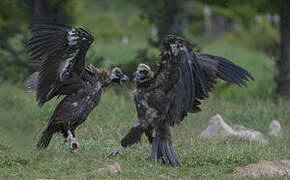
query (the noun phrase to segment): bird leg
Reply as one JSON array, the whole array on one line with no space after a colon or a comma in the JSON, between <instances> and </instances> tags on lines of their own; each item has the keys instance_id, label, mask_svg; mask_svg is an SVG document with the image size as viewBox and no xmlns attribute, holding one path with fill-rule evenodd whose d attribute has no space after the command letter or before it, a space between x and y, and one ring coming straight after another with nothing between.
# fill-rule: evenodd
<instances>
[{"instance_id":1,"label":"bird leg","mask_svg":"<svg viewBox=\"0 0 290 180\"><path fill-rule=\"evenodd\" d=\"M108 157L112 157L117 155L120 154L123 147L127 147L132 145L140 141L142 135L144 131L140 123L138 121L130 130L128 134L121 140L121 143L119 147L118 147L112 152L108 155L106 156Z\"/></svg>"},{"instance_id":2,"label":"bird leg","mask_svg":"<svg viewBox=\"0 0 290 180\"><path fill-rule=\"evenodd\" d=\"M72 149L71 152L73 153L77 152L79 148L79 144L74 137L70 130L69 129L67 133L68 133L67 141L69 142L70 149L71 148Z\"/></svg>"},{"instance_id":3,"label":"bird leg","mask_svg":"<svg viewBox=\"0 0 290 180\"><path fill-rule=\"evenodd\" d=\"M108 153L107 157L113 157L119 154L121 154L121 150L123 149L123 146L121 145L119 146L109 154Z\"/></svg>"}]
</instances>

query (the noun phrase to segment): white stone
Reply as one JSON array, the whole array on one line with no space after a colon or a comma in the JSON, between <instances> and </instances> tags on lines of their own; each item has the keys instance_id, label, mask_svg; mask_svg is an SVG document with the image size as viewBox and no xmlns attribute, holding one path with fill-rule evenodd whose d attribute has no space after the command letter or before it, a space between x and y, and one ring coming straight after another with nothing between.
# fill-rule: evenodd
<instances>
[{"instance_id":1,"label":"white stone","mask_svg":"<svg viewBox=\"0 0 290 180\"><path fill-rule=\"evenodd\" d=\"M281 135L281 127L280 123L276 120L272 120L269 126L269 130L268 134L269 136L273 136L277 137Z\"/></svg>"},{"instance_id":2,"label":"white stone","mask_svg":"<svg viewBox=\"0 0 290 180\"><path fill-rule=\"evenodd\" d=\"M200 136L202 138L222 137L229 136L233 134L234 132L232 128L224 122L221 116L222 115L217 114L210 119L209 124L206 130L203 131Z\"/></svg>"},{"instance_id":3,"label":"white stone","mask_svg":"<svg viewBox=\"0 0 290 180\"><path fill-rule=\"evenodd\" d=\"M213 116L209 122L209 124L207 128L201 133L200 138L224 138L228 136L233 136L241 138L259 142L261 144L265 144L269 143L267 141L260 132L250 129L246 128L243 126L239 125L235 125L232 127L225 123L221 116L222 115L216 114L218 115Z\"/></svg>"}]
</instances>

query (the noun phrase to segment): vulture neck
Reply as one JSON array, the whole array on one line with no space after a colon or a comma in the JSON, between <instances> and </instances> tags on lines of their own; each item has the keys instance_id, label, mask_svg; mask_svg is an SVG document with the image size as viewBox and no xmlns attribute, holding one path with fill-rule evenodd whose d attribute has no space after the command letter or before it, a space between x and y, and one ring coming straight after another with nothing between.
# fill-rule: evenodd
<instances>
[{"instance_id":1,"label":"vulture neck","mask_svg":"<svg viewBox=\"0 0 290 180\"><path fill-rule=\"evenodd\" d=\"M94 71L94 72L97 77L99 81L101 81L102 86L103 88L108 87L111 83L112 82L111 79L111 72L109 70L97 69L97 67Z\"/></svg>"},{"instance_id":2,"label":"vulture neck","mask_svg":"<svg viewBox=\"0 0 290 180\"><path fill-rule=\"evenodd\" d=\"M137 82L136 84L138 89L146 89L151 87L152 83L151 83L153 79L151 78L149 78L145 81L141 82Z\"/></svg>"}]
</instances>

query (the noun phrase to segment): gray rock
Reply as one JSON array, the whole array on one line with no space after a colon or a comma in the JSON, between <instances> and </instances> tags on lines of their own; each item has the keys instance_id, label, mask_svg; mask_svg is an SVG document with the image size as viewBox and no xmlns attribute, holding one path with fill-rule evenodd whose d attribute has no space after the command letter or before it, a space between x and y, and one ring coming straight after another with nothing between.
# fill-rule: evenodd
<instances>
[{"instance_id":1,"label":"gray rock","mask_svg":"<svg viewBox=\"0 0 290 180\"><path fill-rule=\"evenodd\" d=\"M200 138L224 138L228 136L233 136L252 141L256 141L260 143L261 144L266 144L268 143L261 133L255 130L247 128L243 126L239 125L233 125L233 127L232 127L225 123L221 116L222 115L217 114L210 119L208 127L201 133Z\"/></svg>"},{"instance_id":2,"label":"gray rock","mask_svg":"<svg viewBox=\"0 0 290 180\"><path fill-rule=\"evenodd\" d=\"M272 120L269 126L269 130L268 135L270 136L279 137L281 134L281 127L280 123L276 120Z\"/></svg>"}]
</instances>

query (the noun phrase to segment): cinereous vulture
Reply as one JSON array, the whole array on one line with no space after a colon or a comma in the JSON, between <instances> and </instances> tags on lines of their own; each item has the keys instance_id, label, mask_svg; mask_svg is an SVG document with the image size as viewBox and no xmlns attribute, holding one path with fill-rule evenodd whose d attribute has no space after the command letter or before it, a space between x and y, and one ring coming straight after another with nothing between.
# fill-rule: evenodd
<instances>
[{"instance_id":1,"label":"cinereous vulture","mask_svg":"<svg viewBox=\"0 0 290 180\"><path fill-rule=\"evenodd\" d=\"M57 96L65 96L57 106L52 115L37 144L37 149L43 149L48 146L54 133L61 132L70 145L72 152L76 152L80 144L76 141L74 132L77 127L86 120L89 114L98 104L102 93L102 89L108 86L113 82L122 84L129 79L119 68L113 68L111 71L99 69L92 65L85 67L85 57L88 50L94 39L90 33L81 28L75 28L64 25L41 23L43 24L33 24L31 28L33 36L28 43L28 51L33 61L37 66L37 71L27 78L24 84L26 88L36 92L36 100L39 106L41 106L48 101Z\"/></svg>"},{"instance_id":2,"label":"cinereous vulture","mask_svg":"<svg viewBox=\"0 0 290 180\"><path fill-rule=\"evenodd\" d=\"M188 113L195 113L200 111L199 105L201 100L209 97L209 92L213 90L215 82L219 79L241 86L246 86L246 82L250 79L254 79L250 73L226 59L221 57L207 54L193 52L191 44L186 40L175 34L168 34L164 39L163 44L163 48L158 66L158 70L155 74L151 71L150 67L144 64L140 64L133 76L137 87L133 93L139 121L133 126L129 132L121 141L121 145L108 155L113 156L118 154L123 147L127 147L139 142L142 134L145 133L151 145L151 160L154 162L161 159L164 164L168 164L172 166L181 166L181 162L178 157L173 147L171 138L170 127L180 123Z\"/></svg>"}]
</instances>

